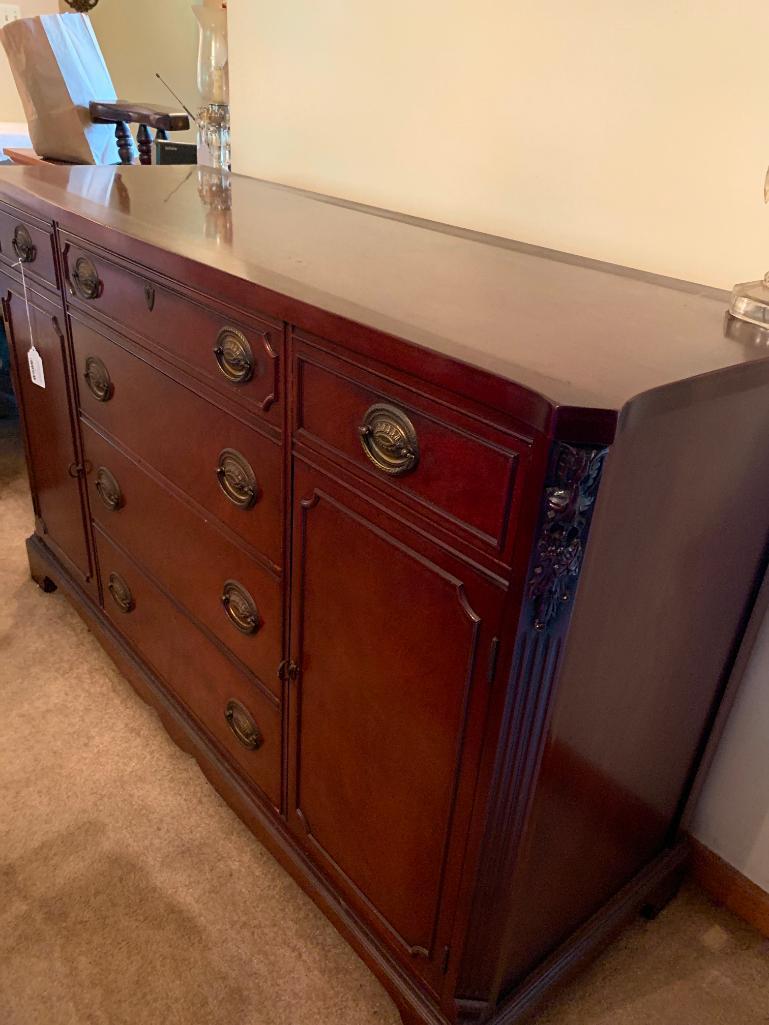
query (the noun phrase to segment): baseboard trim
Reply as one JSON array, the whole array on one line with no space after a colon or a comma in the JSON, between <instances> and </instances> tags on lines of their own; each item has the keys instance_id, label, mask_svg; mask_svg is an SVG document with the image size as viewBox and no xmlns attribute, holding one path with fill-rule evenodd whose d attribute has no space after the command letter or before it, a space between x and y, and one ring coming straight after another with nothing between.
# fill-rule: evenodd
<instances>
[{"instance_id":1,"label":"baseboard trim","mask_svg":"<svg viewBox=\"0 0 769 1025\"><path fill-rule=\"evenodd\" d=\"M717 903L725 907L761 932L765 936L769 939L769 894L754 883L718 855L696 839L691 837L692 856L691 860L692 876L704 891Z\"/></svg>"}]
</instances>

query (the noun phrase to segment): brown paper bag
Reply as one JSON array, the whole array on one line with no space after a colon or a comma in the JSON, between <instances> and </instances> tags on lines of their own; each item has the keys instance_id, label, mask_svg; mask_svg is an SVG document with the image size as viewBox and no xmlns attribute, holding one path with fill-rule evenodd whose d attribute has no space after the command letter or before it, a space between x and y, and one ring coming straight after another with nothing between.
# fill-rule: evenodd
<instances>
[{"instance_id":1,"label":"brown paper bag","mask_svg":"<svg viewBox=\"0 0 769 1025\"><path fill-rule=\"evenodd\" d=\"M0 30L0 38L6 51L28 122L31 141L38 156L80 164L120 163L113 126L92 124L88 110L89 101L115 102L116 94L90 21L84 14L68 13L41 16L13 21Z\"/></svg>"}]
</instances>

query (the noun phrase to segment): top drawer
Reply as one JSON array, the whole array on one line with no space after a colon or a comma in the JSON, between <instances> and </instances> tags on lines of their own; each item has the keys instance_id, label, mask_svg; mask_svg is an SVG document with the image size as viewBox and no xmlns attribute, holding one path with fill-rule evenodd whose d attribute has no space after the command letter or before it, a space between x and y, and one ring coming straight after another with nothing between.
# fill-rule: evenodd
<instances>
[{"instance_id":1,"label":"top drawer","mask_svg":"<svg viewBox=\"0 0 769 1025\"><path fill-rule=\"evenodd\" d=\"M52 227L20 211L0 205L0 259L7 264L13 264L20 260L24 263L25 274L54 287L58 286L55 260Z\"/></svg>"},{"instance_id":2,"label":"top drawer","mask_svg":"<svg viewBox=\"0 0 769 1025\"><path fill-rule=\"evenodd\" d=\"M204 306L141 272L109 260L94 248L85 248L74 238L62 232L64 275L70 302L125 333L135 335L147 347L167 357L178 367L279 426L280 363L283 349L283 326L278 322L239 313L235 316Z\"/></svg>"},{"instance_id":3,"label":"top drawer","mask_svg":"<svg viewBox=\"0 0 769 1025\"><path fill-rule=\"evenodd\" d=\"M376 482L377 490L433 523L437 529L487 553L506 567L510 565L514 527L531 442L422 393L419 382L391 374L384 368L374 371L331 353L316 340L295 335L293 343L296 381L295 437Z\"/></svg>"}]
</instances>

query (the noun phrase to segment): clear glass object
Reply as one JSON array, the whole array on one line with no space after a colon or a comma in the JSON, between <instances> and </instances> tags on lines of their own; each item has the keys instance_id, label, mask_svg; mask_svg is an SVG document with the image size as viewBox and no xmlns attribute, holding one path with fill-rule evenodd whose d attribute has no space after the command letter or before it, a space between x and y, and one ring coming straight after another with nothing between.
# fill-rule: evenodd
<instances>
[{"instance_id":1,"label":"clear glass object","mask_svg":"<svg viewBox=\"0 0 769 1025\"><path fill-rule=\"evenodd\" d=\"M198 114L198 163L220 169L229 169L231 161L229 103L227 27L227 10L220 4L192 7L199 24L199 39L197 81L203 104Z\"/></svg>"},{"instance_id":2,"label":"clear glass object","mask_svg":"<svg viewBox=\"0 0 769 1025\"><path fill-rule=\"evenodd\" d=\"M761 327L769 327L769 271L762 280L736 284L732 292L730 303L730 313L735 317Z\"/></svg>"},{"instance_id":3,"label":"clear glass object","mask_svg":"<svg viewBox=\"0 0 769 1025\"><path fill-rule=\"evenodd\" d=\"M209 6L193 6L193 11L199 23L199 39L197 77L197 84L204 105L211 104L227 104L229 100L227 28L227 12L225 8Z\"/></svg>"}]
</instances>

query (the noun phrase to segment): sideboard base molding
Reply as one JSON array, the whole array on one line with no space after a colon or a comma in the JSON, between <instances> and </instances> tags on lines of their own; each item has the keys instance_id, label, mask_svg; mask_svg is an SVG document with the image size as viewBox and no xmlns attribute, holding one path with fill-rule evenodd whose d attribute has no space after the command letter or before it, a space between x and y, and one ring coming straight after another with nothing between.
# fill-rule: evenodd
<instances>
[{"instance_id":1,"label":"sideboard base molding","mask_svg":"<svg viewBox=\"0 0 769 1025\"><path fill-rule=\"evenodd\" d=\"M396 1004L405 1025L448 1025L487 1022L491 1025L518 1025L529 1019L558 988L601 951L622 928L641 912L651 918L672 898L687 867L691 847L684 839L658 856L502 1002L493 1016L488 1017L488 1006L480 1001L456 1001L454 1013L444 1013L419 989L375 938L350 914L284 828L237 776L190 716L122 638L90 596L79 585L38 535L26 539L31 577L45 593L60 588L140 697L155 709L172 740L196 761L209 782L297 883L307 893L378 978Z\"/></svg>"}]
</instances>

